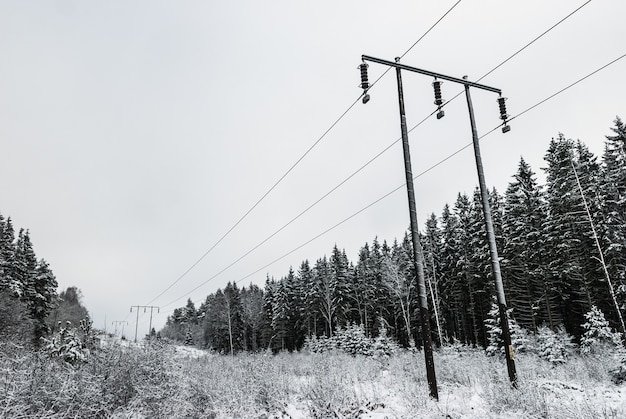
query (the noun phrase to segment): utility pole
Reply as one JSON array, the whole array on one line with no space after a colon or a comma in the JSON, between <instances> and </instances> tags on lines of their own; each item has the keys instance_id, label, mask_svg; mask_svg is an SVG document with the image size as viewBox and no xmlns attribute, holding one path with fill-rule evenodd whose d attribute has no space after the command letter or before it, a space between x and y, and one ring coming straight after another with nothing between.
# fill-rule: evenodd
<instances>
[{"instance_id":1,"label":"utility pole","mask_svg":"<svg viewBox=\"0 0 626 419\"><path fill-rule=\"evenodd\" d=\"M418 277L419 300L425 350L426 366L431 397L438 399L434 368L432 364L432 341L430 333L429 317L426 296L423 268L423 257L418 235L416 216L414 206L413 178L410 172L410 157L408 147L408 139L402 94L402 89L400 71L405 70L429 76L434 78L435 102L438 108L437 119L441 119L445 115L442 109L443 101L441 95L441 79L464 85L467 98L477 168L481 193L483 210L490 249L492 272L495 280L507 366L510 381L515 385L517 378L506 311L506 303L495 239L488 198L488 192L483 171L478 139L473 110L469 93L469 86L493 92L499 95L498 102L500 110L500 118L503 122L502 132L506 134L510 129L507 123L505 100L501 95L501 90L496 88L469 81L465 78L461 79L422 69L400 64L398 58L393 62L369 56L362 55L363 63L359 66L361 74L361 87L364 91L363 96L363 103L367 103L370 99L368 92L370 86L367 79L367 65L364 61L368 61L396 68L400 101L400 112L403 146L405 157L405 168L409 198L409 206L414 254L414 263Z\"/></svg>"},{"instance_id":2,"label":"utility pole","mask_svg":"<svg viewBox=\"0 0 626 419\"><path fill-rule=\"evenodd\" d=\"M114 331L114 335L117 336L117 328L120 323L122 326L121 336L123 337L124 335L124 326L129 322L124 320L125 321L112 321L112 325L114 325L115 326Z\"/></svg>"},{"instance_id":3,"label":"utility pole","mask_svg":"<svg viewBox=\"0 0 626 419\"><path fill-rule=\"evenodd\" d=\"M408 136L404 103L404 99L401 72L400 68L396 68L401 130L408 200L412 243L414 268L417 274L418 282L418 294L420 310L420 318L422 330L422 336L428 383L431 397L438 400L438 391L434 364L431 333L430 326L430 317L427 300L423 262L422 248L419 238L417 216Z\"/></svg>"},{"instance_id":4,"label":"utility pole","mask_svg":"<svg viewBox=\"0 0 626 419\"><path fill-rule=\"evenodd\" d=\"M511 339L508 319L507 314L507 308L495 236L489 201L488 191L485 179L480 151L479 142L470 93L468 84L465 84L465 90L469 113L476 164L479 181L483 211L488 239L491 261L492 272L494 277L503 339L508 373L511 382L516 386L517 378L513 348ZM466 80L467 76L463 78Z\"/></svg>"},{"instance_id":5,"label":"utility pole","mask_svg":"<svg viewBox=\"0 0 626 419\"><path fill-rule=\"evenodd\" d=\"M136 326L134 342L136 343L137 341L138 321L139 313L139 309L143 308L144 310L144 314L149 308L150 310L150 315L149 332L149 336L150 336L152 328L151 326L152 322L153 309L157 309L157 314L159 311L159 307L157 306L145 306L137 305L135 306L131 306L130 311L131 313L133 310L133 308L136 308L137 315L136 318Z\"/></svg>"}]
</instances>

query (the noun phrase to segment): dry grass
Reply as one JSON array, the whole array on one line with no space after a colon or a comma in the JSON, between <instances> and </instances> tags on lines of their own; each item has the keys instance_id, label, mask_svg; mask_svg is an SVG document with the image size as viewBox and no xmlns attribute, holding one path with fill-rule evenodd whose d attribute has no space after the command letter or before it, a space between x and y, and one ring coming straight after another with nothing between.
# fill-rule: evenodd
<instances>
[{"instance_id":1,"label":"dry grass","mask_svg":"<svg viewBox=\"0 0 626 419\"><path fill-rule=\"evenodd\" d=\"M0 417L136 417L260 418L317 417L355 418L359 417L496 418L505 416L523 418L611 418L626 417L626 387L612 385L607 370L612 366L606 354L589 357L573 357L567 364L556 367L532 355L521 355L516 360L520 379L517 389L510 387L503 359L485 356L482 351L463 349L439 351L435 355L440 401L429 399L422 353L404 352L384 362L373 359L336 354L308 354L302 353L271 355L261 354L230 356L209 355L198 358L178 355L173 347L159 344L146 348L129 348L113 345L91 355L87 363L75 367L9 344L1 344L0 349Z\"/></svg>"}]
</instances>

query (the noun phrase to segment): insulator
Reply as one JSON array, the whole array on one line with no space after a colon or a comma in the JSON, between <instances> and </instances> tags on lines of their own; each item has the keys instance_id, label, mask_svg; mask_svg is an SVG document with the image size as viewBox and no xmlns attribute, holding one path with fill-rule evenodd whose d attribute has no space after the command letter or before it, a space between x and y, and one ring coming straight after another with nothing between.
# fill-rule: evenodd
<instances>
[{"instance_id":1,"label":"insulator","mask_svg":"<svg viewBox=\"0 0 626 419\"><path fill-rule=\"evenodd\" d=\"M498 100L499 109L500 113L500 119L503 119L501 120L505 121L509 118L508 117L506 109L506 105L505 102L506 98L502 97L499 97Z\"/></svg>"},{"instance_id":2,"label":"insulator","mask_svg":"<svg viewBox=\"0 0 626 419\"><path fill-rule=\"evenodd\" d=\"M359 65L361 76L361 88L366 89L370 88L369 87L368 76L367 72L368 64L364 63L363 63Z\"/></svg>"},{"instance_id":3,"label":"insulator","mask_svg":"<svg viewBox=\"0 0 626 419\"><path fill-rule=\"evenodd\" d=\"M442 105L443 103L442 95L441 90L441 86L442 82L437 80L436 79L433 83L435 98L434 105L435 103L438 107Z\"/></svg>"}]
</instances>

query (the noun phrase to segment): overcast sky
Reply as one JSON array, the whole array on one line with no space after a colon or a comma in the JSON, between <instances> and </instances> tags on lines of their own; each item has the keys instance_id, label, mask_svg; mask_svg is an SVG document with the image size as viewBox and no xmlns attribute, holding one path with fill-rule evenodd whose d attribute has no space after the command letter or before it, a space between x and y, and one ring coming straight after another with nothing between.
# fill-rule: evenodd
<instances>
[{"instance_id":1,"label":"overcast sky","mask_svg":"<svg viewBox=\"0 0 626 419\"><path fill-rule=\"evenodd\" d=\"M61 289L78 286L97 327L111 329L112 320L135 320L129 306L152 304L163 308L153 323L160 328L173 308L184 305L188 296L197 303L229 281L262 284L268 274L278 279L307 259L313 262L339 245L355 262L359 248L377 236L381 241L401 238L409 225L406 192L402 189L269 267L262 268L378 199L405 182L400 142L289 226L221 274L215 275L267 238L400 137L395 74L390 71L372 90L368 105L357 104L229 235L162 297L152 300L186 272L254 205L360 95L358 66L362 53L390 60L405 53L456 1L147 1L0 1L0 214L12 218L15 226L29 229L37 256L50 262ZM586 1L538 0L515 2L464 0L401 60L405 64L475 81ZM625 58L510 123L512 131L505 135L498 130L481 141L487 185L504 192L523 155L540 177L549 140L560 133L582 140L599 156L616 115L626 118ZM626 1L594 0L481 82L502 89L511 115L515 115L626 52ZM409 134L415 175L472 141L466 103L462 96L446 106L443 120L429 119ZM478 182L472 152L469 148L415 180L416 197L421 227L430 213L440 214L445 203L453 204L459 191L471 194ZM403 72L408 125L414 127L435 109L430 77ZM496 94L472 90L479 135L499 125ZM463 88L447 81L443 86L444 99L450 99ZM371 82L387 69L370 63ZM142 313L139 333L147 333L147 316Z\"/></svg>"}]
</instances>

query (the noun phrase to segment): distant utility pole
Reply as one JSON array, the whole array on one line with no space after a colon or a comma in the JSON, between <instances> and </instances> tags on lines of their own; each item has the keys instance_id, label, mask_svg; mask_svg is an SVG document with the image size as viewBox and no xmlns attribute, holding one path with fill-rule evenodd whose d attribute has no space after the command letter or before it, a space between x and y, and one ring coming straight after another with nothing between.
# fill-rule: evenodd
<instances>
[{"instance_id":1,"label":"distant utility pole","mask_svg":"<svg viewBox=\"0 0 626 419\"><path fill-rule=\"evenodd\" d=\"M115 326L114 331L114 335L117 336L117 328L120 323L122 326L121 336L123 337L124 335L124 326L129 322L124 320L125 321L112 321L112 325L114 325Z\"/></svg>"},{"instance_id":2,"label":"distant utility pole","mask_svg":"<svg viewBox=\"0 0 626 419\"><path fill-rule=\"evenodd\" d=\"M157 314L159 311L159 307L157 306L147 306L138 305L134 306L131 306L130 311L131 313L133 310L133 308L136 308L137 315L136 318L136 326L134 342L136 343L137 341L138 323L139 311L142 307L144 310L144 314L149 308L150 310L150 316L149 331L149 335L150 335L152 328L151 326L152 322L153 309L157 309Z\"/></svg>"},{"instance_id":3,"label":"distant utility pole","mask_svg":"<svg viewBox=\"0 0 626 419\"><path fill-rule=\"evenodd\" d=\"M441 119L445 115L442 106L444 102L441 95L441 79L464 85L465 89L470 117L470 121L483 208L491 258L492 271L495 278L503 339L505 344L505 352L509 377L511 382L515 385L517 379L507 315L507 310L490 208L488 200L488 192L484 177L472 104L469 92L469 87L473 87L494 92L499 94L498 102L500 110L500 117L503 121L502 133L508 132L510 128L507 124L507 118L505 106L505 98L501 97L501 90L469 81L465 78L461 79L400 64L398 58L393 62L369 56L362 55L363 63L359 66L361 74L361 87L364 91L363 96L363 103L367 103L371 99L368 93L369 87L367 72L368 61L396 68L399 100L402 138L405 162L405 171L411 223L411 232L414 256L414 266L417 273L422 331L428 383L431 397L438 399L438 395L434 365L432 354L432 339L430 329L430 317L428 308L423 265L423 255L418 233L412 173L401 77L401 69L429 76L434 78L435 104L438 108L437 119Z\"/></svg>"}]
</instances>

